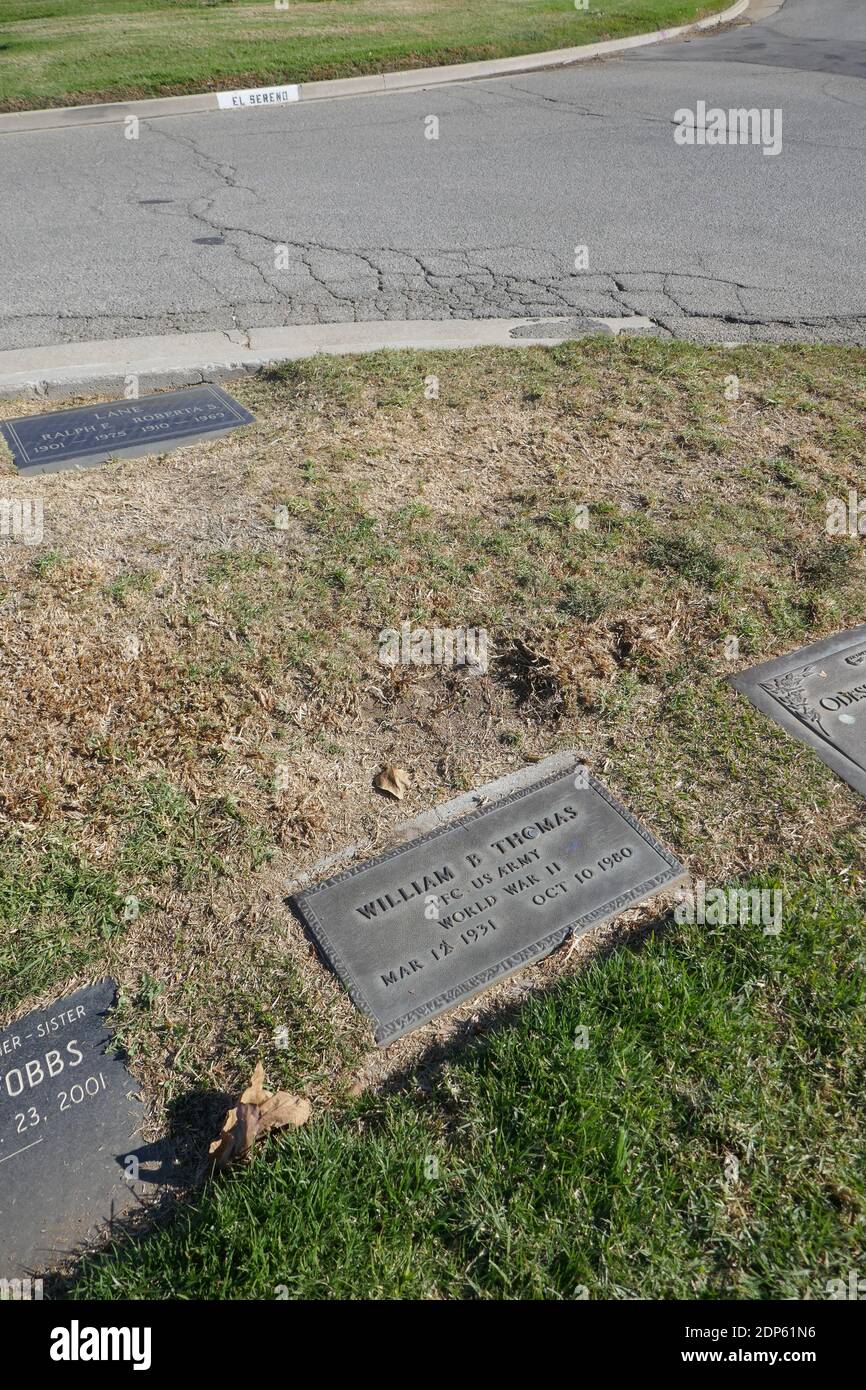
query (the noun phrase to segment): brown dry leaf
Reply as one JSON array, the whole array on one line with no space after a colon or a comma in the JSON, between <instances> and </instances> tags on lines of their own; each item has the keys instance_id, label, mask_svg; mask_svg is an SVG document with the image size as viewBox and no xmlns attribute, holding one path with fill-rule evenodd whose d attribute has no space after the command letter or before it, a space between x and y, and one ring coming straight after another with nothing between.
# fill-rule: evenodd
<instances>
[{"instance_id":1,"label":"brown dry leaf","mask_svg":"<svg viewBox=\"0 0 866 1390\"><path fill-rule=\"evenodd\" d=\"M246 1157L250 1151L258 1134L260 1122L260 1108L256 1105L241 1102L228 1112L219 1138L212 1143L209 1150L215 1167L220 1171L235 1159Z\"/></svg>"},{"instance_id":2,"label":"brown dry leaf","mask_svg":"<svg viewBox=\"0 0 866 1390\"><path fill-rule=\"evenodd\" d=\"M264 1088L264 1068L261 1060L256 1066L252 1074L249 1084L240 1097L242 1103L262 1106L270 1097L271 1093Z\"/></svg>"},{"instance_id":3,"label":"brown dry leaf","mask_svg":"<svg viewBox=\"0 0 866 1390\"><path fill-rule=\"evenodd\" d=\"M373 783L374 787L398 800L402 799L410 784L410 776L405 770L390 764L383 764L381 770L374 776Z\"/></svg>"},{"instance_id":4,"label":"brown dry leaf","mask_svg":"<svg viewBox=\"0 0 866 1390\"><path fill-rule=\"evenodd\" d=\"M258 1137L271 1129L289 1126L298 1127L306 1122L310 1114L310 1104L306 1099L281 1091L272 1094L264 1086L264 1065L259 1061L252 1074L249 1084L242 1094L238 1104L227 1112L219 1137L211 1143L209 1150L215 1169L222 1170L234 1160L247 1158Z\"/></svg>"},{"instance_id":5,"label":"brown dry leaf","mask_svg":"<svg viewBox=\"0 0 866 1390\"><path fill-rule=\"evenodd\" d=\"M259 1132L264 1133L273 1128L289 1126L298 1127L308 1120L310 1113L310 1104L306 1099L286 1092L280 1091L270 1097L260 1110Z\"/></svg>"},{"instance_id":6,"label":"brown dry leaf","mask_svg":"<svg viewBox=\"0 0 866 1390\"><path fill-rule=\"evenodd\" d=\"M237 1106L237 1120L234 1131L235 1141L231 1158L245 1158L251 1150L259 1131L260 1119L261 1112L258 1105L241 1103Z\"/></svg>"},{"instance_id":7,"label":"brown dry leaf","mask_svg":"<svg viewBox=\"0 0 866 1390\"><path fill-rule=\"evenodd\" d=\"M216 1169L224 1168L231 1160L235 1144L235 1129L237 1121L237 1108L232 1108L227 1113L220 1136L210 1144L209 1151Z\"/></svg>"}]
</instances>

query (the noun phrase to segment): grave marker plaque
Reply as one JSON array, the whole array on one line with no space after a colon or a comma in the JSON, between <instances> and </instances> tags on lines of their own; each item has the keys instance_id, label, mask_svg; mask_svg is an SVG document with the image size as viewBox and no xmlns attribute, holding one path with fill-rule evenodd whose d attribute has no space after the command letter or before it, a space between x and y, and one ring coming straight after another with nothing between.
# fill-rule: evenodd
<instances>
[{"instance_id":1,"label":"grave marker plaque","mask_svg":"<svg viewBox=\"0 0 866 1390\"><path fill-rule=\"evenodd\" d=\"M595 779L576 763L570 771L553 775L293 897L293 903L358 1007L372 1019L377 1042L383 1046L554 949L573 931L580 933L681 879L683 866Z\"/></svg>"},{"instance_id":2,"label":"grave marker plaque","mask_svg":"<svg viewBox=\"0 0 866 1390\"><path fill-rule=\"evenodd\" d=\"M797 739L811 746L822 760L857 791L866 796L866 623L733 676L732 685Z\"/></svg>"},{"instance_id":3,"label":"grave marker plaque","mask_svg":"<svg viewBox=\"0 0 866 1390\"><path fill-rule=\"evenodd\" d=\"M20 473L30 476L73 468L92 467L112 457L121 458L160 453L255 421L253 415L218 386L209 384L127 400L123 399L0 422L0 429Z\"/></svg>"},{"instance_id":4,"label":"grave marker plaque","mask_svg":"<svg viewBox=\"0 0 866 1390\"><path fill-rule=\"evenodd\" d=\"M134 1080L117 1056L108 1051L112 1037L105 1016L115 997L116 984L108 978L29 1014L0 1033L0 1278L15 1279L47 1267L80 1246L98 1228L136 1200L135 1186L127 1180L125 1160L140 1145L135 1133L143 1112Z\"/></svg>"}]
</instances>

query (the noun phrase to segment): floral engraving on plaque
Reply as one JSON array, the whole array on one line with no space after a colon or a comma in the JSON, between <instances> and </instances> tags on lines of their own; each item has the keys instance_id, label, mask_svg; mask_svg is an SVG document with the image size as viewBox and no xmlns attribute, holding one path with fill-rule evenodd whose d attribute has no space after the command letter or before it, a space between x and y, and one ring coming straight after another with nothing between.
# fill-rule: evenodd
<instances>
[{"instance_id":1,"label":"floral engraving on plaque","mask_svg":"<svg viewBox=\"0 0 866 1390\"><path fill-rule=\"evenodd\" d=\"M823 725L820 713L809 700L804 684L805 680L819 671L821 666L817 663L811 663L803 667L793 670L762 684L763 689L803 722L819 731L823 737L831 741L828 733Z\"/></svg>"}]
</instances>

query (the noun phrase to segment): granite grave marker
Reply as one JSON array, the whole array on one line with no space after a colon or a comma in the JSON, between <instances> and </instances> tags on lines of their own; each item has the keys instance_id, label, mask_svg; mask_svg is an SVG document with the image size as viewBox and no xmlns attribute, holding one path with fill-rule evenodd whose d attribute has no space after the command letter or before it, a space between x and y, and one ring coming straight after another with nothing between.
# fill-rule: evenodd
<instances>
[{"instance_id":1,"label":"granite grave marker","mask_svg":"<svg viewBox=\"0 0 866 1390\"><path fill-rule=\"evenodd\" d=\"M684 872L677 860L594 778L575 762L573 769L534 782L511 795L294 896L292 902L358 1007L372 1019L378 1044L385 1045L554 949L573 931L580 933L679 880Z\"/></svg>"},{"instance_id":2,"label":"granite grave marker","mask_svg":"<svg viewBox=\"0 0 866 1390\"><path fill-rule=\"evenodd\" d=\"M137 1189L129 1180L127 1159L140 1143L135 1134L144 1113L133 1078L110 1048L111 1032L105 1017L117 993L114 981L106 979L32 1012L0 1033L0 1278L14 1279L48 1267L86 1241L101 1226L137 1200Z\"/></svg>"},{"instance_id":3,"label":"granite grave marker","mask_svg":"<svg viewBox=\"0 0 866 1390\"><path fill-rule=\"evenodd\" d=\"M73 468L92 467L112 457L123 458L164 452L256 421L254 416L221 388L210 384L155 394L131 400L123 399L92 406L78 407L0 422L0 429L20 473L28 477Z\"/></svg>"},{"instance_id":4,"label":"granite grave marker","mask_svg":"<svg viewBox=\"0 0 866 1390\"><path fill-rule=\"evenodd\" d=\"M797 739L811 746L822 760L857 791L866 796L866 623L744 671L731 679L732 685Z\"/></svg>"}]
</instances>

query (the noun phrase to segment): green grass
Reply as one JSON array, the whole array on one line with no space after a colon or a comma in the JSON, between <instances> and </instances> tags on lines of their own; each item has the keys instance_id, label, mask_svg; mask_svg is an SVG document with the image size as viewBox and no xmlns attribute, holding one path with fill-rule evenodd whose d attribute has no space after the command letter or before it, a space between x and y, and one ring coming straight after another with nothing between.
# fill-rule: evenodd
<instances>
[{"instance_id":1,"label":"green grass","mask_svg":"<svg viewBox=\"0 0 866 1390\"><path fill-rule=\"evenodd\" d=\"M671 26L723 8L728 0L592 0L588 11L576 10L571 0L431 0L292 0L284 10L262 0L30 0L2 0L0 7L0 110L135 98L286 81L299 82L491 58L564 47Z\"/></svg>"},{"instance_id":2,"label":"green grass","mask_svg":"<svg viewBox=\"0 0 866 1390\"><path fill-rule=\"evenodd\" d=\"M861 1264L866 1220L866 1148L861 1117L863 1065L866 1060L866 959L861 924L865 901L840 890L835 874L853 845L842 845L822 874L787 871L782 934L765 937L760 925L693 926L670 923L635 949L623 950L527 1004L508 1022L444 1067L430 1091L361 1102L343 1117L318 1116L304 1132L271 1141L247 1167L213 1183L160 1232L89 1263L71 1290L74 1297L137 1298L473 1298L770 1299L825 1296L825 1281Z\"/></svg>"},{"instance_id":3,"label":"green grass","mask_svg":"<svg viewBox=\"0 0 866 1390\"><path fill-rule=\"evenodd\" d=\"M126 894L115 873L92 863L66 833L41 838L37 849L32 843L33 836L3 837L0 854L0 1008L16 1005L20 999L63 981L82 967L116 934L124 930L123 913Z\"/></svg>"},{"instance_id":4,"label":"green grass","mask_svg":"<svg viewBox=\"0 0 866 1390\"><path fill-rule=\"evenodd\" d=\"M134 787L126 779L108 780L89 810L95 823L114 818L120 832L110 867L93 861L64 826L44 837L27 830L4 838L0 852L0 1007L5 1007L63 982L101 955L112 940L127 931L126 903L131 898L146 915L148 898L158 886L192 895L243 867L256 869L272 852L269 842L239 814L228 797L208 798L197 805L164 779L151 778Z\"/></svg>"}]
</instances>

